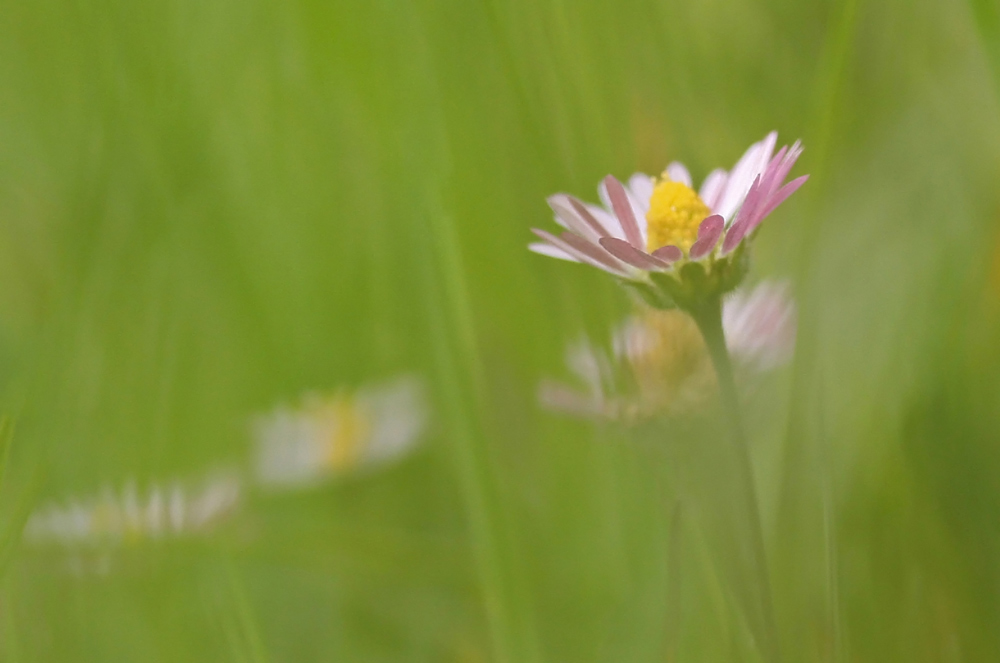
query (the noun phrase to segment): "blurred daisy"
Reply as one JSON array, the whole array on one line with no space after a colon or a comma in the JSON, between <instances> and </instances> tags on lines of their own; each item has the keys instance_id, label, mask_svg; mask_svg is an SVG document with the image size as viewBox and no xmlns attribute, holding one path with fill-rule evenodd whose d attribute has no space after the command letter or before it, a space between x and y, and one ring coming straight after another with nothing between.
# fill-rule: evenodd
<instances>
[{"instance_id":1,"label":"blurred daisy","mask_svg":"<svg viewBox=\"0 0 1000 663\"><path fill-rule=\"evenodd\" d=\"M74 497L62 504L48 504L35 511L28 519L23 538L30 543L59 543L67 546L76 545L132 544L145 540L197 535L207 533L238 509L241 496L241 485L236 473L220 472L209 477L198 485L186 485L179 481L153 485L141 495L135 481L128 481L119 492L106 485L98 496L80 498Z\"/></svg>"},{"instance_id":2,"label":"blurred daisy","mask_svg":"<svg viewBox=\"0 0 1000 663\"><path fill-rule=\"evenodd\" d=\"M333 477L379 466L399 458L415 447L426 425L427 416L423 384L414 377L402 377L391 382L362 389L353 394L343 391L327 394L307 394L297 407L280 407L268 414L257 417L252 424L257 449L256 476L261 484L272 487L296 487L313 485Z\"/></svg>"},{"instance_id":3,"label":"blurred daisy","mask_svg":"<svg viewBox=\"0 0 1000 663\"><path fill-rule=\"evenodd\" d=\"M539 391L540 402L549 409L579 416L632 422L661 414L678 415L698 409L715 390L716 379L705 345L693 319L677 310L646 309L624 322L613 334L610 355L585 340L571 346L567 354L567 365L583 385L583 389L552 381L543 382ZM723 322L729 351L739 366L756 371L772 369L788 361L794 349L795 333L795 309L784 285L766 282L749 291L736 291L723 304Z\"/></svg>"},{"instance_id":4,"label":"blurred daisy","mask_svg":"<svg viewBox=\"0 0 1000 663\"><path fill-rule=\"evenodd\" d=\"M545 241L530 245L529 249L544 255L585 263L613 274L638 291L647 302L659 308L692 308L704 297L718 296L735 288L746 274L745 245L763 220L808 179L808 175L784 182L802 151L799 141L774 153L777 137L774 131L761 141L752 145L730 171L718 169L710 173L696 193L688 169L679 162L671 163L658 178L635 173L625 186L609 174L597 188L604 207L587 204L567 194L555 194L548 199L557 223L566 229L559 236L534 228L533 232Z\"/></svg>"}]
</instances>

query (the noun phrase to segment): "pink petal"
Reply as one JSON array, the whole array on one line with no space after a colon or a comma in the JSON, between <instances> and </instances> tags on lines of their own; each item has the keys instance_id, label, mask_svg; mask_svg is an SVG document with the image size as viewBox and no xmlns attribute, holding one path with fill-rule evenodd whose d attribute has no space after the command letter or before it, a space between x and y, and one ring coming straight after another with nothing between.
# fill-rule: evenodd
<instances>
[{"instance_id":1,"label":"pink petal","mask_svg":"<svg viewBox=\"0 0 1000 663\"><path fill-rule=\"evenodd\" d=\"M783 202L803 184L809 179L809 175L804 175L789 182L776 192L767 203L754 227L764 218L770 214L775 208Z\"/></svg>"},{"instance_id":2,"label":"pink petal","mask_svg":"<svg viewBox=\"0 0 1000 663\"><path fill-rule=\"evenodd\" d=\"M722 195L716 212L723 215L728 221L732 222L732 216L748 194L749 187L754 179L763 172L770 161L777 137L777 132L771 132L761 141L752 145L748 149L730 172L725 191Z\"/></svg>"},{"instance_id":3,"label":"pink petal","mask_svg":"<svg viewBox=\"0 0 1000 663\"><path fill-rule=\"evenodd\" d=\"M583 224L569 228L582 236L594 239L607 235L608 233L604 226L590 213L582 203L572 196L564 194L560 194L549 198L549 203L558 214L557 204L560 209L565 209L567 213L564 218L569 222L571 216Z\"/></svg>"},{"instance_id":4,"label":"pink petal","mask_svg":"<svg viewBox=\"0 0 1000 663\"><path fill-rule=\"evenodd\" d=\"M602 247L576 235L568 232L563 232L559 237L567 244L581 253L601 263L611 267L621 272L625 271L622 265Z\"/></svg>"},{"instance_id":5,"label":"pink petal","mask_svg":"<svg viewBox=\"0 0 1000 663\"><path fill-rule=\"evenodd\" d=\"M603 181L614 212L622 228L629 243L637 249L642 246L642 237L625 189L617 179L609 174Z\"/></svg>"},{"instance_id":6,"label":"pink petal","mask_svg":"<svg viewBox=\"0 0 1000 663\"><path fill-rule=\"evenodd\" d=\"M548 197L547 202L555 214L555 219L558 224L571 231L581 236L595 241L606 233L600 232L589 224L585 220L572 206L570 202L570 196L561 193Z\"/></svg>"},{"instance_id":7,"label":"pink petal","mask_svg":"<svg viewBox=\"0 0 1000 663\"><path fill-rule=\"evenodd\" d=\"M754 212L754 208L759 204L761 191L760 184L760 175L755 179L736 217L736 219L729 229L724 240L722 250L723 255L727 254L736 247L748 231L749 227L749 222Z\"/></svg>"},{"instance_id":8,"label":"pink petal","mask_svg":"<svg viewBox=\"0 0 1000 663\"><path fill-rule=\"evenodd\" d=\"M773 194L784 181L796 161L802 152L801 143L797 141L789 148L783 148L781 152L783 159L778 161L777 156L769 166L764 187L765 199L770 199Z\"/></svg>"},{"instance_id":9,"label":"pink petal","mask_svg":"<svg viewBox=\"0 0 1000 663\"><path fill-rule=\"evenodd\" d=\"M668 263L672 263L683 258L683 253L681 249L674 245L666 245L655 250L651 255L656 258Z\"/></svg>"},{"instance_id":10,"label":"pink petal","mask_svg":"<svg viewBox=\"0 0 1000 663\"><path fill-rule=\"evenodd\" d=\"M788 174L803 151L800 141L796 141L789 150L784 159L783 163L779 166L775 181L776 186L783 183Z\"/></svg>"},{"instance_id":11,"label":"pink petal","mask_svg":"<svg viewBox=\"0 0 1000 663\"><path fill-rule=\"evenodd\" d=\"M606 237L600 239L600 244L613 255L620 260L639 269L646 270L660 270L668 267L668 264L636 248L627 242L611 237Z\"/></svg>"},{"instance_id":12,"label":"pink petal","mask_svg":"<svg viewBox=\"0 0 1000 663\"><path fill-rule=\"evenodd\" d=\"M617 275L625 275L626 273L620 266L611 256L604 255L599 259L589 254L582 251L569 242L565 241L564 237L557 237L546 231L538 229L532 229L533 233L570 255L580 262L582 262ZM585 242L582 238L577 238Z\"/></svg>"},{"instance_id":13,"label":"pink petal","mask_svg":"<svg viewBox=\"0 0 1000 663\"><path fill-rule=\"evenodd\" d=\"M689 257L693 260L698 260L710 253L717 243L724 228L724 218L720 215L712 215L703 220L699 227L698 238L689 251Z\"/></svg>"},{"instance_id":14,"label":"pink petal","mask_svg":"<svg viewBox=\"0 0 1000 663\"><path fill-rule=\"evenodd\" d=\"M755 209L760 203L761 195L760 176L758 175L751 186L726 236L723 246L723 254L728 253L731 249L727 247L736 245L746 232Z\"/></svg>"},{"instance_id":15,"label":"pink petal","mask_svg":"<svg viewBox=\"0 0 1000 663\"><path fill-rule=\"evenodd\" d=\"M762 175L761 186L765 200L781 183L777 178L781 169L782 162L789 147L783 146L779 151L771 160L767 165Z\"/></svg>"},{"instance_id":16,"label":"pink petal","mask_svg":"<svg viewBox=\"0 0 1000 663\"><path fill-rule=\"evenodd\" d=\"M745 234L740 228L733 226L727 232L724 239L721 252L721 255L727 255L734 249L737 247Z\"/></svg>"}]
</instances>

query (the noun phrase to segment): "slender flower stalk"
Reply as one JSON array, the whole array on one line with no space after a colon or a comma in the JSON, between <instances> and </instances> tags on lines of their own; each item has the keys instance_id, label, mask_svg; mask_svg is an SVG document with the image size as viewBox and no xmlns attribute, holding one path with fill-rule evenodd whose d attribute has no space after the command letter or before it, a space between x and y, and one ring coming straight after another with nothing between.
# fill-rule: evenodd
<instances>
[{"instance_id":1,"label":"slender flower stalk","mask_svg":"<svg viewBox=\"0 0 1000 663\"><path fill-rule=\"evenodd\" d=\"M739 401L733 370L722 324L722 306L719 298L707 299L700 307L689 311L703 336L717 376L721 403L732 448L737 460L739 491L748 509L751 520L751 564L757 574L757 582L761 595L760 609L762 617L765 642L760 645L772 662L780 659L771 593L771 587L763 535L762 523L751 459L740 412Z\"/></svg>"}]
</instances>

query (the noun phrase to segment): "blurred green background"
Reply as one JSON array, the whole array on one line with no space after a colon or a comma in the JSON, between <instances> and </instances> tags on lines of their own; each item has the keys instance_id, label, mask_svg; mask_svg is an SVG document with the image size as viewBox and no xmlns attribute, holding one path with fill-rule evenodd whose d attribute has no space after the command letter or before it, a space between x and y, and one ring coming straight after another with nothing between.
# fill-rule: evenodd
<instances>
[{"instance_id":1,"label":"blurred green background","mask_svg":"<svg viewBox=\"0 0 1000 663\"><path fill-rule=\"evenodd\" d=\"M621 0L612 3L535 0L322 2L318 0L3 0L0 17L0 382L3 410L18 422L0 496L0 651L5 661L452 661L458 663L761 661L736 579L727 572L727 477L714 461L718 432L713 413L636 428L598 426L545 413L534 401L539 378L565 375L563 347L584 332L601 339L631 306L621 289L601 272L529 254L530 226L551 227L544 196L562 190L593 200L601 176L660 171L671 159L683 159L699 179L772 129L807 146L795 172L812 180L770 219L754 245L754 276L790 279L800 312L797 360L755 390L746 407L762 502L780 640L787 661L1000 661L1000 8L991 0ZM355 388L403 372L425 375L433 405L431 427L419 452L384 470L277 497L249 491L238 515L212 536L82 552L19 542L20 524L35 505L137 480L141 485L250 461L249 417L311 389Z\"/></svg>"}]
</instances>

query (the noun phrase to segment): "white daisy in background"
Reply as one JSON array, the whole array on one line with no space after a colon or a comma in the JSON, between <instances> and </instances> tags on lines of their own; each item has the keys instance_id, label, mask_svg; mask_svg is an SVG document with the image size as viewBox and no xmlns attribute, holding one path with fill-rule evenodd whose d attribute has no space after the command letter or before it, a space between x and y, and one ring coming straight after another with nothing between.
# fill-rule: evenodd
<instances>
[{"instance_id":1,"label":"white daisy in background","mask_svg":"<svg viewBox=\"0 0 1000 663\"><path fill-rule=\"evenodd\" d=\"M154 484L141 492L134 481L127 481L119 491L106 485L97 496L73 497L64 502L45 504L30 515L24 530L24 541L31 544L61 544L65 546L94 546L134 544L142 541L201 535L208 533L237 510L241 501L242 489L239 477L234 471L219 471L196 483L177 480L161 484Z\"/></svg>"},{"instance_id":2,"label":"white daisy in background","mask_svg":"<svg viewBox=\"0 0 1000 663\"><path fill-rule=\"evenodd\" d=\"M255 473L257 481L265 487L276 488L307 487L335 477L380 466L399 458L414 448L427 424L427 407L423 384L417 378L406 376L386 383L363 388L354 393L339 391L328 394L312 393L306 395L297 407L280 407L270 413L256 417L252 426L256 447Z\"/></svg>"},{"instance_id":3,"label":"white daisy in background","mask_svg":"<svg viewBox=\"0 0 1000 663\"><path fill-rule=\"evenodd\" d=\"M609 174L597 188L604 207L587 204L567 194L555 194L548 199L557 223L566 229L559 236L534 228L533 232L545 241L528 246L531 250L544 255L588 264L613 274L641 294L644 300L655 307L692 309L707 297L716 297L735 288L746 274L745 246L763 220L809 178L805 175L785 183L786 177L803 150L798 142L773 154L778 134L772 132L763 140L751 146L730 172L719 168L709 174L696 194L688 169L679 162L671 163L658 179L635 173L626 187Z\"/></svg>"},{"instance_id":4,"label":"white daisy in background","mask_svg":"<svg viewBox=\"0 0 1000 663\"><path fill-rule=\"evenodd\" d=\"M542 382L539 391L540 402L549 409L577 416L632 422L654 416L683 414L698 409L713 392L716 384L711 362L696 324L690 317L677 310L645 309L619 326L613 334L610 355L584 339L570 347L567 358L568 367L582 383L583 389L553 381ZM783 284L764 282L752 289L733 293L723 304L723 323L729 351L739 366L758 371L772 369L788 361L794 350L796 321L794 304Z\"/></svg>"}]
</instances>

